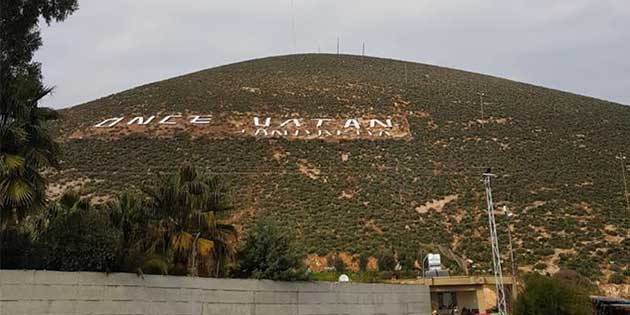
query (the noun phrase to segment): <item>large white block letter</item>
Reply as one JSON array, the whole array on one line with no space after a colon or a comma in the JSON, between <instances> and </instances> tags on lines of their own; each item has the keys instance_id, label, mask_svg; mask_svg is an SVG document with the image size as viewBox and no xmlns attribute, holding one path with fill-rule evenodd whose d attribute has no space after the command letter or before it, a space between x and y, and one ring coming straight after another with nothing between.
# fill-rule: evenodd
<instances>
[{"instance_id":1,"label":"large white block letter","mask_svg":"<svg viewBox=\"0 0 630 315\"><path fill-rule=\"evenodd\" d=\"M266 118L264 124L261 124L260 121L259 117L254 117L254 126L257 127L269 127L271 122L271 118L269 117Z\"/></svg>"},{"instance_id":2,"label":"large white block letter","mask_svg":"<svg viewBox=\"0 0 630 315\"><path fill-rule=\"evenodd\" d=\"M112 127L117 124L125 118L123 117L113 117L115 118L110 118L103 121L95 125L94 127L98 128L105 127Z\"/></svg>"},{"instance_id":3,"label":"large white block letter","mask_svg":"<svg viewBox=\"0 0 630 315\"><path fill-rule=\"evenodd\" d=\"M163 124L175 125L177 123L169 120L173 118L183 117L180 115L169 115L165 117L158 123Z\"/></svg>"},{"instance_id":4,"label":"large white block letter","mask_svg":"<svg viewBox=\"0 0 630 315\"><path fill-rule=\"evenodd\" d=\"M137 122L138 125L146 125L150 123L155 117L156 116L150 116L145 122L144 117L140 116L136 117L135 117L128 122L127 125L131 125Z\"/></svg>"},{"instance_id":5,"label":"large white block letter","mask_svg":"<svg viewBox=\"0 0 630 315\"><path fill-rule=\"evenodd\" d=\"M189 117L192 117L190 121L193 124L209 124L211 120L212 116L210 115L196 115L192 116Z\"/></svg>"}]
</instances>

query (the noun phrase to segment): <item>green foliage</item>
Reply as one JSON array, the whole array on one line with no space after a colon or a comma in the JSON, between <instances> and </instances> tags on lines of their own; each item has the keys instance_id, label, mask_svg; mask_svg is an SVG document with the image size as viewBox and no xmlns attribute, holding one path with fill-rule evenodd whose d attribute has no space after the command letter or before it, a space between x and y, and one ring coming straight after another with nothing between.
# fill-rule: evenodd
<instances>
[{"instance_id":1,"label":"green foliage","mask_svg":"<svg viewBox=\"0 0 630 315\"><path fill-rule=\"evenodd\" d=\"M378 267L379 271L391 271L393 272L397 264L396 260L393 253L390 251L382 251L378 258Z\"/></svg>"},{"instance_id":2,"label":"green foliage","mask_svg":"<svg viewBox=\"0 0 630 315\"><path fill-rule=\"evenodd\" d=\"M334 268L336 273L339 274L345 273L347 269L347 267L345 263L341 257L338 254L334 253L329 255L328 255L327 259L328 265Z\"/></svg>"},{"instance_id":3,"label":"green foliage","mask_svg":"<svg viewBox=\"0 0 630 315\"><path fill-rule=\"evenodd\" d=\"M367 271L367 267L369 262L369 257L367 254L363 253L361 253L359 257L359 263L358 263L360 272L364 272Z\"/></svg>"},{"instance_id":4,"label":"green foliage","mask_svg":"<svg viewBox=\"0 0 630 315\"><path fill-rule=\"evenodd\" d=\"M545 263L537 263L534 265L534 269L539 270L545 270L547 268L547 264Z\"/></svg>"},{"instance_id":5,"label":"green foliage","mask_svg":"<svg viewBox=\"0 0 630 315\"><path fill-rule=\"evenodd\" d=\"M609 283L618 284L623 284L625 279L625 277L622 273L618 273L618 272L610 275L608 281Z\"/></svg>"},{"instance_id":6,"label":"green foliage","mask_svg":"<svg viewBox=\"0 0 630 315\"><path fill-rule=\"evenodd\" d=\"M42 269L46 267L43 255L44 251L40 243L34 239L33 233L23 228L17 228L13 227L5 230L2 236L2 245L0 249L0 269Z\"/></svg>"},{"instance_id":7,"label":"green foliage","mask_svg":"<svg viewBox=\"0 0 630 315\"><path fill-rule=\"evenodd\" d=\"M236 229L230 224L225 223L224 218L232 209L229 191L221 180L191 166L185 166L173 174L162 176L146 189L146 193L130 190L124 192L106 204L94 208L88 198L83 198L75 191L66 192L46 210L31 218L20 233L5 233L15 246L2 246L3 253L9 256L2 264L8 268L42 268L71 271L125 271L129 272L209 276L225 276L233 266L237 236Z\"/></svg>"},{"instance_id":8,"label":"green foliage","mask_svg":"<svg viewBox=\"0 0 630 315\"><path fill-rule=\"evenodd\" d=\"M159 176L157 180L145 190L148 196L147 204L154 218L150 233L152 237L149 254L155 254L172 257L172 267L169 272L173 274L187 274L220 277L226 275L234 265L237 239L237 232L234 226L224 222L224 217L233 210L230 198L230 192L224 182L202 170L191 165L187 165L180 168L174 174ZM163 246L166 239L168 246Z\"/></svg>"},{"instance_id":9,"label":"green foliage","mask_svg":"<svg viewBox=\"0 0 630 315\"><path fill-rule=\"evenodd\" d=\"M545 315L549 314L564 315L587 315L591 313L589 295L578 283L562 278L554 278L533 273L523 276L525 289L519 295L514 305L514 315Z\"/></svg>"},{"instance_id":10,"label":"green foliage","mask_svg":"<svg viewBox=\"0 0 630 315\"><path fill-rule=\"evenodd\" d=\"M86 209L72 208L65 211L54 219L40 237L47 255L47 269L65 271L102 271L107 272L116 271L118 258L121 248L121 241L122 237L120 231L111 226L107 217L104 212L94 209Z\"/></svg>"},{"instance_id":11,"label":"green foliage","mask_svg":"<svg viewBox=\"0 0 630 315\"><path fill-rule=\"evenodd\" d=\"M393 271L386 270L378 272L378 275L381 280L391 280L395 275L395 273Z\"/></svg>"},{"instance_id":12,"label":"green foliage","mask_svg":"<svg viewBox=\"0 0 630 315\"><path fill-rule=\"evenodd\" d=\"M491 256L479 169L491 165L499 176L493 184L496 201L506 202L515 215L511 220L517 264L523 266L554 263L551 257L568 246L587 262L564 261L564 266L580 266L582 273L600 277L596 271L606 268L611 260L622 266L630 265L630 239L618 241L606 235L627 235L630 224L621 190L623 185L615 155L630 148L630 138L610 135L612 129L620 135L630 134L630 107L473 73L377 58L312 54L259 59L202 71L118 93L63 111L64 120L54 122L65 152L63 172L50 173L50 181L63 184L74 178L90 178L83 188L100 197L115 195L127 187L141 187L145 179L164 171L172 171L182 163L194 161L199 166L224 175L238 187L239 209L253 209L279 223L296 242L297 251L325 256L332 252L377 253L382 248L392 248L398 253L437 244L451 248L457 255L474 260L474 273L491 270ZM102 136L90 136L94 124L113 115L148 115L161 112L257 113L279 118L291 113L306 119L317 117L381 117L403 114L402 123L410 128L411 136L405 139L320 141L316 140L257 139L240 136L215 138L186 131L172 137L159 137L160 132L125 134L122 127ZM420 214L416 208L451 195L458 195L440 211L432 209ZM501 247L507 245L507 218L499 214L497 224ZM322 172L317 180L303 174L299 167L305 163ZM479 123L479 95L483 91L487 123ZM243 210L239 224L250 226L255 215ZM259 88L261 93L246 92L244 86ZM216 123L224 125L224 118L217 115ZM403 77L402 66L407 67L407 80ZM83 138L69 137L75 132Z\"/></svg>"},{"instance_id":13,"label":"green foliage","mask_svg":"<svg viewBox=\"0 0 630 315\"><path fill-rule=\"evenodd\" d=\"M594 257L589 257L570 255L560 255L560 259L559 263L562 267L567 269L574 270L581 275L590 279L594 279L602 274Z\"/></svg>"},{"instance_id":14,"label":"green foliage","mask_svg":"<svg viewBox=\"0 0 630 315\"><path fill-rule=\"evenodd\" d=\"M244 241L244 246L238 251L238 268L235 274L240 277L288 281L304 280L308 280L308 275L300 258L291 247L291 240L272 223L268 221L263 221L256 224L248 233Z\"/></svg>"},{"instance_id":15,"label":"green foliage","mask_svg":"<svg viewBox=\"0 0 630 315\"><path fill-rule=\"evenodd\" d=\"M0 2L0 232L10 225L14 225L29 214L45 207L46 199L46 181L40 172L47 167L57 167L59 152L58 144L53 140L47 128L47 122L57 118L56 111L38 106L39 101L52 91L42 85L40 64L32 61L34 53L41 45L41 39L37 25L40 18L49 23L53 20L62 21L77 8L77 0L34 0L22 1L9 0Z\"/></svg>"}]
</instances>

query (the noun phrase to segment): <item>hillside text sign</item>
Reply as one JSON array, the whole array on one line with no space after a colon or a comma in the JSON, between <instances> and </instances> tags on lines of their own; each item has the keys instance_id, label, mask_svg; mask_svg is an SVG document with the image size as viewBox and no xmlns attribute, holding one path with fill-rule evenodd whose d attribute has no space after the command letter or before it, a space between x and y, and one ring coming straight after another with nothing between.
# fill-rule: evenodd
<instances>
[{"instance_id":1,"label":"hillside text sign","mask_svg":"<svg viewBox=\"0 0 630 315\"><path fill-rule=\"evenodd\" d=\"M188 114L174 113L172 114L162 114L107 117L102 119L92 126L92 134L119 134L142 133L164 135L179 131L185 131L196 136L226 137L233 136L244 136L264 138L325 139L391 139L409 137L408 123L405 118L399 115L394 115L383 117L298 117L294 116L282 117L275 117L264 115L225 114Z\"/></svg>"}]
</instances>

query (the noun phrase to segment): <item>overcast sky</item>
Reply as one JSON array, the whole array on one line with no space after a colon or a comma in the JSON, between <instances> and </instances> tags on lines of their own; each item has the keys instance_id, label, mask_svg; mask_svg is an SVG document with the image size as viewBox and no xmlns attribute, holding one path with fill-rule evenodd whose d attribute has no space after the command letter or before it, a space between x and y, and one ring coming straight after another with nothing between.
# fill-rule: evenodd
<instances>
[{"instance_id":1,"label":"overcast sky","mask_svg":"<svg viewBox=\"0 0 630 315\"><path fill-rule=\"evenodd\" d=\"M414 61L484 73L591 96L630 105L630 0L624 0L396 0L265 0L181 0L79 0L80 9L65 22L42 27L44 45L35 58L43 63L45 83L56 87L54 95L45 99L44 105L59 108L75 105L139 85L215 66L254 58L304 52L335 52L337 36L341 39L342 53L360 54L362 42L366 42L366 55Z\"/></svg>"}]
</instances>

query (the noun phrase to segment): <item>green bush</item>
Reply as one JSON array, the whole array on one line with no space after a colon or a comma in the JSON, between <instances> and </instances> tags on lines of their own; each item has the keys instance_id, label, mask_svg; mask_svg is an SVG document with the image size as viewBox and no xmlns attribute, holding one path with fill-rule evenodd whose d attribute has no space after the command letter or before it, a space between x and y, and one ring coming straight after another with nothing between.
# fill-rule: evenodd
<instances>
[{"instance_id":1,"label":"green bush","mask_svg":"<svg viewBox=\"0 0 630 315\"><path fill-rule=\"evenodd\" d=\"M240 249L237 255L238 267L234 274L238 277L287 281L307 280L309 277L300 258L291 247L291 241L269 220L258 222L248 233L243 246Z\"/></svg>"},{"instance_id":2,"label":"green bush","mask_svg":"<svg viewBox=\"0 0 630 315\"><path fill-rule=\"evenodd\" d=\"M619 273L614 273L609 276L608 282L614 284L620 284L624 283L625 278L623 274Z\"/></svg>"},{"instance_id":3,"label":"green bush","mask_svg":"<svg viewBox=\"0 0 630 315\"><path fill-rule=\"evenodd\" d=\"M547 268L547 264L545 263L537 263L534 265L534 269L539 270L543 270Z\"/></svg>"},{"instance_id":4,"label":"green bush","mask_svg":"<svg viewBox=\"0 0 630 315\"><path fill-rule=\"evenodd\" d=\"M394 276L394 272L386 270L387 271L381 271L378 273L378 277L382 280L389 280L393 278Z\"/></svg>"},{"instance_id":5,"label":"green bush","mask_svg":"<svg viewBox=\"0 0 630 315\"><path fill-rule=\"evenodd\" d=\"M99 271L106 272L117 271L117 261L121 246L121 233L111 225L105 214L93 209L74 209L55 217L41 237L47 256L46 264L48 269L64 271Z\"/></svg>"},{"instance_id":6,"label":"green bush","mask_svg":"<svg viewBox=\"0 0 630 315\"><path fill-rule=\"evenodd\" d=\"M327 257L328 265L335 268L336 273L340 274L346 272L347 268L346 264L344 262L339 255L335 254L332 254Z\"/></svg>"},{"instance_id":7,"label":"green bush","mask_svg":"<svg viewBox=\"0 0 630 315\"><path fill-rule=\"evenodd\" d=\"M44 251L41 246L37 241L33 240L33 236L30 232L14 228L9 228L2 232L0 248L0 269L42 269L45 267L44 262Z\"/></svg>"},{"instance_id":8,"label":"green bush","mask_svg":"<svg viewBox=\"0 0 630 315\"><path fill-rule=\"evenodd\" d=\"M549 314L560 315L586 315L591 314L589 294L573 282L541 275L534 273L524 275L524 289L515 302L514 307L514 315L545 315Z\"/></svg>"},{"instance_id":9,"label":"green bush","mask_svg":"<svg viewBox=\"0 0 630 315\"><path fill-rule=\"evenodd\" d=\"M394 271L395 268L397 263L395 258L394 255L386 252L383 252L378 258L378 265L379 271Z\"/></svg>"}]
</instances>

